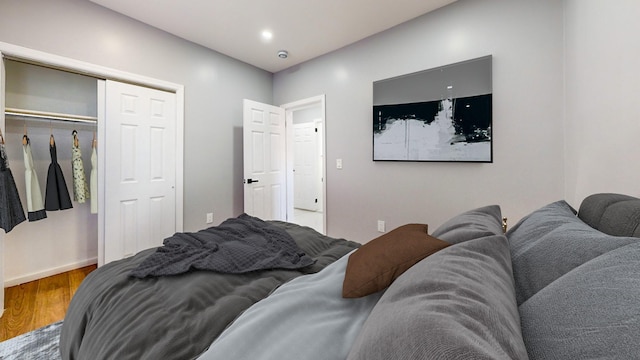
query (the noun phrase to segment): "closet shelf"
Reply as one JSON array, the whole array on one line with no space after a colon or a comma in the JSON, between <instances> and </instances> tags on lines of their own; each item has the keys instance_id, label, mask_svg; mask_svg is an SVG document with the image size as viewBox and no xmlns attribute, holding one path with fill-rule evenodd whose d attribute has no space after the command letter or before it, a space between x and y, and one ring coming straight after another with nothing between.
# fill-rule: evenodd
<instances>
[{"instance_id":1,"label":"closet shelf","mask_svg":"<svg viewBox=\"0 0 640 360\"><path fill-rule=\"evenodd\" d=\"M97 124L97 117L87 116L68 114L38 111L13 108L5 108L5 115L28 120L51 121L49 120L93 124Z\"/></svg>"}]
</instances>

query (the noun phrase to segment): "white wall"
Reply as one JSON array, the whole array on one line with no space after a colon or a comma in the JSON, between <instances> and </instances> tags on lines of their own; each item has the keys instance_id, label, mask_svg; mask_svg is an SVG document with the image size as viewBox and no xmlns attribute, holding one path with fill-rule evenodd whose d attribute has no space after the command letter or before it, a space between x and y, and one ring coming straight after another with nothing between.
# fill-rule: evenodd
<instances>
[{"instance_id":1,"label":"white wall","mask_svg":"<svg viewBox=\"0 0 640 360\"><path fill-rule=\"evenodd\" d=\"M311 122L321 119L322 115L322 110L320 106L315 106L313 107L307 108L299 110L293 112L293 121L292 119L293 124L297 124Z\"/></svg>"},{"instance_id":2,"label":"white wall","mask_svg":"<svg viewBox=\"0 0 640 360\"><path fill-rule=\"evenodd\" d=\"M242 190L242 99L247 98L268 103L272 102L272 74L153 28L84 0L2 0L0 4L0 41L120 70L185 85L184 204L184 231L194 231L206 227L206 213L213 212L215 224L243 212ZM34 263L42 262L49 264L53 254L48 251L26 250L11 254L6 246L5 257L28 258ZM71 252L78 251L72 244L51 234L51 246ZM16 269L6 266L5 280L20 276L19 272L36 272L40 269ZM28 243L29 239L19 238L15 242Z\"/></svg>"},{"instance_id":3,"label":"white wall","mask_svg":"<svg viewBox=\"0 0 640 360\"><path fill-rule=\"evenodd\" d=\"M565 58L566 138L566 195L569 200L578 203L589 194L597 192L617 192L640 196L640 169L639 165L640 151L640 48L638 15L640 15L640 2L636 0L619 0L606 2L597 0L565 0L565 35L566 41Z\"/></svg>"},{"instance_id":4,"label":"white wall","mask_svg":"<svg viewBox=\"0 0 640 360\"><path fill-rule=\"evenodd\" d=\"M563 133L563 4L558 0L530 1L483 1L461 0L441 9L332 53L274 75L274 101L279 104L322 93L326 94L327 188L328 234L365 242L377 235L376 220L386 220L387 230L409 222L426 222L433 229L451 216L475 206L500 204L511 224L534 208L563 197L564 186ZM372 162L372 85L374 81L479 57L493 54L493 114L494 160L493 164ZM338 171L334 163L342 157L344 168Z\"/></svg>"}]
</instances>

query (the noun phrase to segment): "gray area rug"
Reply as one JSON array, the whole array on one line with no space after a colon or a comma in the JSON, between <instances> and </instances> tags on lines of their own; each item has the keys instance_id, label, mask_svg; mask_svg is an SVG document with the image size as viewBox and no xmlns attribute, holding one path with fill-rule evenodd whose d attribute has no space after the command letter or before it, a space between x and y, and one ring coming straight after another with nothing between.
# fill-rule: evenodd
<instances>
[{"instance_id":1,"label":"gray area rug","mask_svg":"<svg viewBox=\"0 0 640 360\"><path fill-rule=\"evenodd\" d=\"M10 339L0 343L0 360L56 360L60 359L59 348L59 338L62 322L61 321Z\"/></svg>"}]
</instances>

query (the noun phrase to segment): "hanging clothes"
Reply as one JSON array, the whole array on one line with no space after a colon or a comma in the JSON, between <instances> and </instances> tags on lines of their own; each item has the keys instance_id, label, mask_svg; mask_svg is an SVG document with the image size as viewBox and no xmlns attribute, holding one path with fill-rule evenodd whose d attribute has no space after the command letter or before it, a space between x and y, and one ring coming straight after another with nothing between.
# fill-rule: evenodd
<instances>
[{"instance_id":1,"label":"hanging clothes","mask_svg":"<svg viewBox=\"0 0 640 360\"><path fill-rule=\"evenodd\" d=\"M72 163L73 185L74 200L80 203L84 203L88 197L90 198L89 188L87 184L84 169L79 141L76 129L71 132L73 137L72 150Z\"/></svg>"},{"instance_id":2,"label":"hanging clothes","mask_svg":"<svg viewBox=\"0 0 640 360\"><path fill-rule=\"evenodd\" d=\"M73 207L62 171L57 161L57 152L54 138L52 134L50 137L50 146L51 164L49 165L47 179L45 201L45 208L47 211L51 211L68 209Z\"/></svg>"},{"instance_id":3,"label":"hanging clothes","mask_svg":"<svg viewBox=\"0 0 640 360\"><path fill-rule=\"evenodd\" d=\"M30 222L44 219L47 217L42 196L42 194L37 175L33 164L33 160L31 151L30 140L26 134L23 137L23 153L25 168L25 177L27 200L28 219Z\"/></svg>"},{"instance_id":4,"label":"hanging clothes","mask_svg":"<svg viewBox=\"0 0 640 360\"><path fill-rule=\"evenodd\" d=\"M5 151L4 140L0 132L0 162L0 227L7 233L11 231L15 226L26 220L23 207L19 197L18 191L12 174L10 169Z\"/></svg>"},{"instance_id":5,"label":"hanging clothes","mask_svg":"<svg viewBox=\"0 0 640 360\"><path fill-rule=\"evenodd\" d=\"M95 135L94 133L94 138L92 142L92 146L91 163L92 166L90 174L90 190L91 214L98 214L98 202L97 197L98 199L97 193L98 189L97 166L97 153Z\"/></svg>"}]
</instances>

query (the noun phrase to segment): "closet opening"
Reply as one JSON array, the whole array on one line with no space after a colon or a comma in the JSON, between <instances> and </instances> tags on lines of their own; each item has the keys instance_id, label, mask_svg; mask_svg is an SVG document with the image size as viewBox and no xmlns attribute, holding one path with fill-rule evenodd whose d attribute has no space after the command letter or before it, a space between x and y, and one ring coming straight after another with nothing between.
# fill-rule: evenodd
<instances>
[{"instance_id":1,"label":"closet opening","mask_svg":"<svg viewBox=\"0 0 640 360\"><path fill-rule=\"evenodd\" d=\"M5 287L12 286L97 263L98 239L97 191L91 194L91 170L97 172L96 164L92 165L92 158L98 150L98 79L93 77L19 61L5 59L5 110L5 150L27 220L14 227L4 238L4 263ZM58 182L59 189L54 189L56 163L60 170ZM65 194L54 194L55 190L62 192L63 187L67 190L68 198L64 199ZM54 196L63 198L57 207L52 200ZM30 166L25 153L28 146L31 157ZM55 145L53 159L50 144L52 140ZM73 161L76 165L75 182ZM75 187L75 183L87 185ZM43 207L48 199L47 209Z\"/></svg>"}]
</instances>

